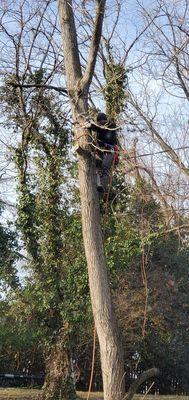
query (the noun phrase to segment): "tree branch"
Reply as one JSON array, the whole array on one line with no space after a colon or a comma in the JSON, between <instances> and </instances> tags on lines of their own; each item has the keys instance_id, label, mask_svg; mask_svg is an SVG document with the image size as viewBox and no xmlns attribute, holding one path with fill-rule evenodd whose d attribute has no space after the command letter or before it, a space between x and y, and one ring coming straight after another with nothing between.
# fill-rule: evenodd
<instances>
[{"instance_id":1,"label":"tree branch","mask_svg":"<svg viewBox=\"0 0 189 400\"><path fill-rule=\"evenodd\" d=\"M88 59L86 69L80 85L82 89L82 90L87 89L88 89L92 80L93 75L98 51L102 32L102 27L104 16L106 0L97 0L96 15L91 41Z\"/></svg>"},{"instance_id":2,"label":"tree branch","mask_svg":"<svg viewBox=\"0 0 189 400\"><path fill-rule=\"evenodd\" d=\"M155 178L152 171L144 165L140 164L137 160L136 146L134 143L135 147L133 147L134 155L134 157L128 157L127 159L127 163L130 168L126 173L129 173L133 171L136 175L136 177L140 176L139 170L141 170L147 173L152 181L153 189L155 189L155 192L158 198L163 205L166 212L164 212L166 217L167 217L167 211L171 211L171 214L173 211L171 207L166 200L164 195L161 192L159 188ZM133 162L132 158L134 158L134 162Z\"/></svg>"},{"instance_id":3,"label":"tree branch","mask_svg":"<svg viewBox=\"0 0 189 400\"><path fill-rule=\"evenodd\" d=\"M179 62L177 57L175 57L176 68L176 72L182 88L185 94L188 101L189 101L189 91L185 84L184 79L182 77L179 66Z\"/></svg>"},{"instance_id":4,"label":"tree branch","mask_svg":"<svg viewBox=\"0 0 189 400\"><path fill-rule=\"evenodd\" d=\"M169 156L172 161L180 168L185 175L189 176L189 168L186 167L176 153L172 148L171 146L167 144L161 136L154 127L152 122L145 114L141 109L139 105L135 100L130 97L129 99L130 103L134 107L145 122L150 131L152 136L155 140L161 147Z\"/></svg>"},{"instance_id":5,"label":"tree branch","mask_svg":"<svg viewBox=\"0 0 189 400\"><path fill-rule=\"evenodd\" d=\"M132 399L140 385L148 379L154 376L158 376L160 372L159 369L155 368L151 368L143 372L131 385L128 392L124 398L123 400L132 400Z\"/></svg>"},{"instance_id":6,"label":"tree branch","mask_svg":"<svg viewBox=\"0 0 189 400\"><path fill-rule=\"evenodd\" d=\"M58 91L59 93L66 94L67 96L68 92L67 89L61 87L57 87L52 85L40 84L21 84L17 83L9 82L9 86L10 85L14 87L27 88L40 88L38 89L42 88L45 89Z\"/></svg>"},{"instance_id":7,"label":"tree branch","mask_svg":"<svg viewBox=\"0 0 189 400\"><path fill-rule=\"evenodd\" d=\"M157 15L159 11L156 14L148 23L138 34L129 46L127 50L126 49L124 57L122 61L122 65L124 64L127 58L129 53L134 46L140 38L148 29L157 17Z\"/></svg>"}]
</instances>

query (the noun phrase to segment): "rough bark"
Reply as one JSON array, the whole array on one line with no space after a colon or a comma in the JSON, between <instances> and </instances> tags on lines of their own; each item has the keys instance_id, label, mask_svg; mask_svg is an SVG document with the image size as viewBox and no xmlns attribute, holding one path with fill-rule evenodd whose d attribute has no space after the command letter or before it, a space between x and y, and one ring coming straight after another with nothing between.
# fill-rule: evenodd
<instances>
[{"instance_id":1,"label":"rough bark","mask_svg":"<svg viewBox=\"0 0 189 400\"><path fill-rule=\"evenodd\" d=\"M100 217L99 200L96 185L95 162L91 154L89 140L90 142L89 132L81 127L84 125L88 109L88 90L94 69L101 34L105 0L97 0L97 12L91 44L91 48L89 58L89 62L83 77L81 77L81 69L77 53L78 49L72 4L71 0L58 0L58 6L63 39L64 57L67 83L75 126L75 135L78 140L79 144L83 150L79 157L79 180L82 214L83 237L88 269L90 292L93 312L100 348L104 395L104 400L122 400L125 392L123 353L113 308L108 280L106 263L102 235Z\"/></svg>"},{"instance_id":2,"label":"rough bark","mask_svg":"<svg viewBox=\"0 0 189 400\"><path fill-rule=\"evenodd\" d=\"M68 344L68 340L65 334L64 329L62 329L57 338L57 339L52 347L46 366L46 376L45 381L40 398L40 400L75 400L76 398L75 390L72 378L71 377L71 373L70 358L67 350Z\"/></svg>"},{"instance_id":3,"label":"rough bark","mask_svg":"<svg viewBox=\"0 0 189 400\"><path fill-rule=\"evenodd\" d=\"M80 158L79 176L81 199L83 235L88 268L89 282L92 306L95 323L100 346L101 362L103 381L104 395L104 399L109 400L122 400L125 391L124 376L123 355L122 348L114 313L109 286L105 259L103 247L103 243L100 222L100 215L98 197L96 186L95 165L91 157L86 160Z\"/></svg>"},{"instance_id":4,"label":"rough bark","mask_svg":"<svg viewBox=\"0 0 189 400\"><path fill-rule=\"evenodd\" d=\"M76 84L77 86L78 80L82 78L81 66L79 57L79 53L77 40L76 29L74 20L72 0L58 0L58 8L61 28L63 33L63 45L65 61L66 73L67 84L69 93L73 95L73 91ZM66 66L69 62L69 67Z\"/></svg>"}]
</instances>

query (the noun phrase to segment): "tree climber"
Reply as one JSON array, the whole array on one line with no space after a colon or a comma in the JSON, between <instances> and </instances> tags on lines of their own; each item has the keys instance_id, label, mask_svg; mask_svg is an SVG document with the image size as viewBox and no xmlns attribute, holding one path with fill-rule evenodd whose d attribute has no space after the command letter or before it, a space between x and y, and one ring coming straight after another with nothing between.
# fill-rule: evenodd
<instances>
[{"instance_id":1,"label":"tree climber","mask_svg":"<svg viewBox=\"0 0 189 400\"><path fill-rule=\"evenodd\" d=\"M92 121L86 121L84 127L90 129L94 147L96 148L95 155L96 163L97 185L97 190L102 193L107 193L110 180L110 175L111 167L117 165L119 161L118 149L117 140L117 128L115 122L109 119L105 113L98 113L96 118L96 122ZM82 148L76 143L74 147L75 151L79 154L82 154Z\"/></svg>"},{"instance_id":2,"label":"tree climber","mask_svg":"<svg viewBox=\"0 0 189 400\"><path fill-rule=\"evenodd\" d=\"M96 119L96 123L92 122L90 129L96 133L96 143L98 148L95 155L96 159L97 175L97 190L102 193L106 193L107 192L110 179L110 175L111 167L118 164L119 160L118 156L117 135L117 130L115 122L108 119L107 115L103 113L99 113Z\"/></svg>"}]
</instances>

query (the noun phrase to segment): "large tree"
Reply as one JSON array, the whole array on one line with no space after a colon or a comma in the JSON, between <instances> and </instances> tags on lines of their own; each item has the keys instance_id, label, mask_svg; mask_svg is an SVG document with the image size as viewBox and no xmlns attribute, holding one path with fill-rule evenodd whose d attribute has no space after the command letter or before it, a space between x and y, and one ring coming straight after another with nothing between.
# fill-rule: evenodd
<instances>
[{"instance_id":1,"label":"large tree","mask_svg":"<svg viewBox=\"0 0 189 400\"><path fill-rule=\"evenodd\" d=\"M96 185L95 160L92 149L90 130L86 128L86 120L89 114L89 90L94 74L95 66L100 43L106 2L103 0L96 0L96 14L93 21L93 27L86 66L82 69L79 52L77 32L76 30L74 5L71 0L58 0L58 8L63 41L65 72L66 74L67 86L73 118L75 139L78 143L80 149L80 153L78 158L79 180L82 219L83 237L88 269L90 293L95 325L99 340L103 381L104 396L105 400L119 400L123 398L125 391L125 382L123 352L121 340L112 301L108 279L107 268L104 251L99 200Z\"/></svg>"},{"instance_id":2,"label":"large tree","mask_svg":"<svg viewBox=\"0 0 189 400\"><path fill-rule=\"evenodd\" d=\"M79 56L73 6L71 1L63 1L59 0L58 5L64 52L64 58L68 91L71 105L74 124L75 137L83 152L79 157L79 182L81 202L83 237L88 269L91 300L94 318L100 346L102 375L103 379L104 398L107 400L122 400L125 391L124 382L124 372L123 353L120 336L118 330L109 287L106 263L103 244L100 215L99 200L96 185L95 160L92 154L90 142L90 131L83 127L86 122L86 118L88 114L88 104L89 88L93 77L96 60L100 42L105 8L105 1L96 1L96 14L89 53L88 63L83 74Z\"/></svg>"}]
</instances>

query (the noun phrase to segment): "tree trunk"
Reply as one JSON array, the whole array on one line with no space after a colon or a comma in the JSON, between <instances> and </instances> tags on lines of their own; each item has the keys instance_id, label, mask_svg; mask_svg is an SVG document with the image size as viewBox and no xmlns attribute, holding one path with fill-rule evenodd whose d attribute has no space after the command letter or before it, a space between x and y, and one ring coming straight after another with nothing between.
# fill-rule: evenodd
<instances>
[{"instance_id":1,"label":"tree trunk","mask_svg":"<svg viewBox=\"0 0 189 400\"><path fill-rule=\"evenodd\" d=\"M103 380L104 400L122 400L125 392L124 367L122 346L117 327L116 320L112 304L111 295L108 280L106 263L104 253L100 218L99 201L96 186L95 162L91 155L87 157L80 157L79 166L79 175L80 191L82 211L82 218L83 236L88 269L89 281L91 300L94 318L100 346L101 364Z\"/></svg>"},{"instance_id":2,"label":"tree trunk","mask_svg":"<svg viewBox=\"0 0 189 400\"><path fill-rule=\"evenodd\" d=\"M40 398L40 400L76 400L76 395L74 385L71 377L71 373L70 358L67 349L67 339L63 329L59 334L57 339L51 349L50 355L47 361L46 368L46 376L45 381Z\"/></svg>"},{"instance_id":3,"label":"tree trunk","mask_svg":"<svg viewBox=\"0 0 189 400\"><path fill-rule=\"evenodd\" d=\"M74 9L72 4L72 0L57 0L62 34L64 54L64 60L67 85L74 123L75 137L81 150L79 158L79 180L82 214L82 221L83 237L88 269L91 300L94 318L100 346L101 361L101 365L103 380L104 400L122 400L125 391L124 384L124 365L122 348L112 304L107 272L101 228L99 202L96 184L96 174L95 161L91 154L90 137L90 132L82 128L86 122L85 118L88 113L88 106L89 88L93 77L96 59L100 43L106 0L96 0L96 13L89 51L87 64L84 73L82 71L79 54L79 49L77 39L77 32L75 24Z\"/></svg>"}]
</instances>

